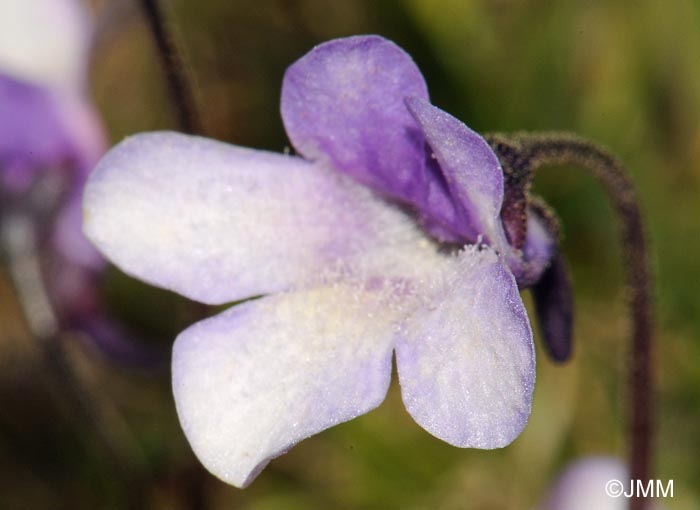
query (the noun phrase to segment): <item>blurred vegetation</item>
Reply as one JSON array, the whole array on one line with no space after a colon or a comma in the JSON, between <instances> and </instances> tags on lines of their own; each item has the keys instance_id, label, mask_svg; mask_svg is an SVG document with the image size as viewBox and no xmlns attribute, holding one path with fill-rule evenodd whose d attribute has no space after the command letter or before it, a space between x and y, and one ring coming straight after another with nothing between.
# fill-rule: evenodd
<instances>
[{"instance_id":1,"label":"blurred vegetation","mask_svg":"<svg viewBox=\"0 0 700 510\"><path fill-rule=\"evenodd\" d=\"M700 509L700 128L700 1L680 0L558 2L539 0L373 0L275 0L251 2L230 0L172 1L168 11L193 76L208 135L240 145L283 151L288 145L278 113L281 79L286 66L321 41L350 34L377 33L392 39L411 53L425 75L434 103L481 132L519 130L567 130L592 138L613 150L630 167L647 215L657 284L658 349L658 478L675 480L675 498L663 502L668 510ZM563 249L572 267L576 291L575 357L568 365L553 366L538 345L538 377L532 418L524 434L502 451L458 450L422 432L404 410L395 380L385 404L370 414L311 438L272 463L244 492L221 483L200 468L179 429L170 392L168 367L147 371L116 365L79 343L72 354L123 423L129 447L128 495L105 457L55 399L58 389L42 376L5 276L0 281L0 406L0 508L136 508L136 500L146 501L149 508L277 510L316 509L534 509L554 476L569 460L588 454L626 455L624 431L627 322L615 222L604 196L589 176L575 168L552 168L537 176L536 189L557 210L565 229ZM133 132L176 127L150 36L129 0L93 1L101 27L93 67L93 94L114 142ZM106 282L114 311L143 331L166 356L175 334L202 313L180 298L149 288L113 271Z\"/></svg>"}]
</instances>

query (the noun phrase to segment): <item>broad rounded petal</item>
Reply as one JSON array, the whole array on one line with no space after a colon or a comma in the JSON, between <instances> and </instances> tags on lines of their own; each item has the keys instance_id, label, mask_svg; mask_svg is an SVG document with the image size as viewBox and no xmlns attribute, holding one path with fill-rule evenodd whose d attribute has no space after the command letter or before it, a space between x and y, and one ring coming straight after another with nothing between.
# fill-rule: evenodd
<instances>
[{"instance_id":1,"label":"broad rounded petal","mask_svg":"<svg viewBox=\"0 0 700 510\"><path fill-rule=\"evenodd\" d=\"M428 180L424 167L424 140L415 121L406 109L403 101L408 95L428 99L427 87L419 70L409 55L392 42L378 36L356 36L327 42L316 47L288 68L284 78L281 101L281 114L289 137L296 150L307 159L329 164L335 168L350 175L374 189L418 205L425 203L428 192Z\"/></svg>"},{"instance_id":2,"label":"broad rounded petal","mask_svg":"<svg viewBox=\"0 0 700 510\"><path fill-rule=\"evenodd\" d=\"M215 304L310 285L351 264L373 275L395 274L423 263L429 265L436 256L435 249L416 227L410 217L346 177L297 158L236 147L211 140L173 133L153 133L134 136L119 144L102 159L88 181L84 201L84 232L100 251L124 271L146 281L203 302Z\"/></svg>"},{"instance_id":3,"label":"broad rounded petal","mask_svg":"<svg viewBox=\"0 0 700 510\"><path fill-rule=\"evenodd\" d=\"M490 449L506 446L520 434L529 417L535 377L535 357L530 325L514 279L499 257L489 249L479 250L473 247L468 249L429 282L423 300L403 327L396 349L397 365L403 400L411 416L429 433L455 446Z\"/></svg>"},{"instance_id":4,"label":"broad rounded petal","mask_svg":"<svg viewBox=\"0 0 700 510\"><path fill-rule=\"evenodd\" d=\"M91 30L88 14L79 0L1 0L0 5L0 71L42 86L65 89L82 90L85 83Z\"/></svg>"},{"instance_id":5,"label":"broad rounded petal","mask_svg":"<svg viewBox=\"0 0 700 510\"><path fill-rule=\"evenodd\" d=\"M268 297L235 306L222 314L194 325L180 335L174 346L172 372L174 394L181 425L195 453L206 468L221 479L239 487L248 485L271 459L283 453L299 441L332 426L372 410L383 401L390 383L392 344L395 327L391 315L382 309L383 295L353 287L332 286Z\"/></svg>"},{"instance_id":6,"label":"broad rounded petal","mask_svg":"<svg viewBox=\"0 0 700 510\"><path fill-rule=\"evenodd\" d=\"M461 233L469 240L475 242L481 235L486 242L493 243L504 236L499 216L503 197L503 174L497 157L485 140L457 119L420 98L413 97L406 100L406 105L419 124L444 176L460 216Z\"/></svg>"}]
</instances>

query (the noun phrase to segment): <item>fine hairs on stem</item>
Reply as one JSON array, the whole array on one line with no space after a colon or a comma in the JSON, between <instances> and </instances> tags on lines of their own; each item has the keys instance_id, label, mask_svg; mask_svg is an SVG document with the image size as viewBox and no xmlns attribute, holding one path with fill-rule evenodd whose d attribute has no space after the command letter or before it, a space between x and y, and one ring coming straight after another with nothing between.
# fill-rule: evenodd
<instances>
[{"instance_id":1,"label":"fine hairs on stem","mask_svg":"<svg viewBox=\"0 0 700 510\"><path fill-rule=\"evenodd\" d=\"M154 40L165 75L171 98L177 112L179 127L182 132L190 134L202 134L201 119L197 107L193 90L181 57L177 49L177 45L169 26L165 19L159 0L139 0L143 12Z\"/></svg>"},{"instance_id":2,"label":"fine hairs on stem","mask_svg":"<svg viewBox=\"0 0 700 510\"><path fill-rule=\"evenodd\" d=\"M537 169L544 166L576 165L589 170L605 190L620 221L621 234L626 280L629 290L629 306L632 322L631 338L629 356L629 385L630 407L628 411L629 425L629 457L630 479L648 481L652 475L654 395L654 383L652 365L653 332L652 293L653 284L643 219L631 179L619 160L607 151L587 140L571 134L561 133L518 133L492 135L490 143L505 143L517 152L523 173L529 176ZM648 510L649 499L633 497L630 501L630 510Z\"/></svg>"}]
</instances>

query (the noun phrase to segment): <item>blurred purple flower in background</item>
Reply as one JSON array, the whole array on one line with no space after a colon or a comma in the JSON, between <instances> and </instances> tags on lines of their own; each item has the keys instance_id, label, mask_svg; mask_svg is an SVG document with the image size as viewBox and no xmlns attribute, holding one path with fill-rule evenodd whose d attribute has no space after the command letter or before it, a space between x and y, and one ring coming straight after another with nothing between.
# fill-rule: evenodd
<instances>
[{"instance_id":1,"label":"blurred purple flower in background","mask_svg":"<svg viewBox=\"0 0 700 510\"><path fill-rule=\"evenodd\" d=\"M61 326L85 331L109 354L130 359L142 355L125 339L120 326L103 314L98 282L106 262L87 241L81 231L81 195L88 173L106 149L106 136L96 111L88 96L88 68L92 31L89 14L77 0L4 0L0 5L0 204L0 214L7 220L12 217L28 218L37 242L48 293Z\"/></svg>"},{"instance_id":2,"label":"blurred purple flower in background","mask_svg":"<svg viewBox=\"0 0 700 510\"><path fill-rule=\"evenodd\" d=\"M628 499L621 497L612 497L606 493L606 485L612 481L621 481L625 490L629 490L629 476L627 467L616 458L599 456L601 457L587 457L573 462L566 467L557 479L551 489L543 506L541 506L542 510L625 510L628 506Z\"/></svg>"},{"instance_id":3,"label":"blurred purple flower in background","mask_svg":"<svg viewBox=\"0 0 700 510\"><path fill-rule=\"evenodd\" d=\"M197 456L213 474L239 487L249 484L270 460L306 437L367 412L381 404L389 387L394 351L404 404L415 421L436 437L458 447L495 448L507 445L519 435L529 418L535 375L533 334L517 288L535 283L553 256L555 241L534 216L520 247L510 243L500 217L504 193L503 174L497 158L485 140L456 119L431 105L422 75L410 57L396 45L375 35L334 40L316 47L287 70L282 90L281 109L286 130L300 157L285 156L174 133L141 134L125 140L103 158L88 182L84 200L86 234L107 257L129 274L207 304L249 300L185 330L175 342L172 369L174 393L181 424Z\"/></svg>"}]
</instances>

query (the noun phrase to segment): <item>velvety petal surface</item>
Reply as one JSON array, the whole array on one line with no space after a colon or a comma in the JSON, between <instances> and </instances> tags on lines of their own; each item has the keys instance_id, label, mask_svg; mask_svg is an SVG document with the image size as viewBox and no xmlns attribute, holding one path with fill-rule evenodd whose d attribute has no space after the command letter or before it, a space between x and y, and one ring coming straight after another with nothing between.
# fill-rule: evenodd
<instances>
[{"instance_id":1,"label":"velvety petal surface","mask_svg":"<svg viewBox=\"0 0 700 510\"><path fill-rule=\"evenodd\" d=\"M505 238L499 217L503 196L503 174L496 155L484 139L457 119L432 105L419 96L406 99L406 106L418 123L443 174L456 206L462 235L474 243L481 235L485 242L493 244L501 242L501 238Z\"/></svg>"},{"instance_id":2,"label":"velvety petal surface","mask_svg":"<svg viewBox=\"0 0 700 510\"><path fill-rule=\"evenodd\" d=\"M281 113L287 133L295 149L307 159L328 164L376 190L418 205L426 203L428 191L428 176L424 168L424 141L415 121L406 109L403 101L406 96L415 96L427 100L428 94L422 75L410 56L392 42L378 36L355 36L327 42L316 47L288 68L284 78L281 101Z\"/></svg>"},{"instance_id":3,"label":"velvety petal surface","mask_svg":"<svg viewBox=\"0 0 700 510\"><path fill-rule=\"evenodd\" d=\"M519 435L528 420L535 378L535 357L530 325L513 276L498 256L488 248L478 251L477 247L471 247L449 263L444 264L444 269L430 281L422 292L424 297L403 326L396 350L397 365L402 396L407 409L416 422L433 435L455 446L491 449L506 446Z\"/></svg>"},{"instance_id":4,"label":"velvety petal surface","mask_svg":"<svg viewBox=\"0 0 700 510\"><path fill-rule=\"evenodd\" d=\"M84 201L84 231L101 252L127 273L197 300L214 304L315 284L323 280L332 280L349 269L384 277L407 275L432 265L437 255L434 245L415 227L410 217L345 176L294 157L241 148L211 140L173 133L153 133L134 136L115 147L100 161L87 184Z\"/></svg>"},{"instance_id":5,"label":"velvety petal surface","mask_svg":"<svg viewBox=\"0 0 700 510\"><path fill-rule=\"evenodd\" d=\"M0 5L0 72L7 73L20 79L51 88L78 90L83 89L86 76L91 29L89 17L82 2L78 0L1 0Z\"/></svg>"},{"instance_id":6,"label":"velvety petal surface","mask_svg":"<svg viewBox=\"0 0 700 510\"><path fill-rule=\"evenodd\" d=\"M172 371L174 395L182 427L195 453L206 468L219 478L238 487L247 486L271 459L283 453L302 439L367 412L379 405L384 398L390 382L394 315L385 309L384 293L366 292L358 287L337 285L263 298L236 306L217 316L194 325L181 334L174 345Z\"/></svg>"}]
</instances>

